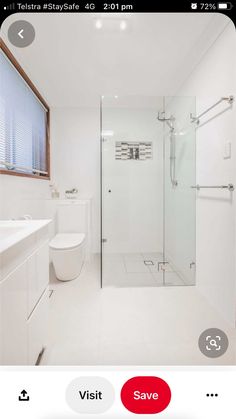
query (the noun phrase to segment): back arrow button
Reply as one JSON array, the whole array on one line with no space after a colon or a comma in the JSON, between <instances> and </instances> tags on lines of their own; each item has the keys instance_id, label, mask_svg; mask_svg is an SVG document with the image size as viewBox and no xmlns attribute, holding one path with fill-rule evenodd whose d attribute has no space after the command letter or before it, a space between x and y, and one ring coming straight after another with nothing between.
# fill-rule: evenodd
<instances>
[{"instance_id":1,"label":"back arrow button","mask_svg":"<svg viewBox=\"0 0 236 419\"><path fill-rule=\"evenodd\" d=\"M22 34L24 31L24 29L21 29L18 33L19 37L22 39L24 39L24 36Z\"/></svg>"},{"instance_id":2,"label":"back arrow button","mask_svg":"<svg viewBox=\"0 0 236 419\"><path fill-rule=\"evenodd\" d=\"M17 20L11 24L8 29L8 38L11 43L15 46L19 48L29 47L28 46L34 41L35 37L35 30L33 26L30 22L23 20Z\"/></svg>"}]
</instances>

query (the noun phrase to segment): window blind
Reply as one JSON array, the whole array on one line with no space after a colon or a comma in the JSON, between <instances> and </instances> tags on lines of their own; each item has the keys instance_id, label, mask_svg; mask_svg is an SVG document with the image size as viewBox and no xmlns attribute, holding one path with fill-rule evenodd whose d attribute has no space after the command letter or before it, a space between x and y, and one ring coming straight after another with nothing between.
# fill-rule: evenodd
<instances>
[{"instance_id":1,"label":"window blind","mask_svg":"<svg viewBox=\"0 0 236 419\"><path fill-rule=\"evenodd\" d=\"M6 56L3 51L0 51L0 169L38 175L47 175L47 135L46 131L47 127L47 111L43 105L23 78Z\"/></svg>"}]
</instances>

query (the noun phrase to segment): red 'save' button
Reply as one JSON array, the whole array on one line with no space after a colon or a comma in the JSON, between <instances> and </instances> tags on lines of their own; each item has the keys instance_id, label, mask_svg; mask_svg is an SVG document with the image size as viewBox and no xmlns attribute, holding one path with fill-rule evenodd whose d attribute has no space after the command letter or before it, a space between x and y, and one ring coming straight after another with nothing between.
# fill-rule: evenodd
<instances>
[{"instance_id":1,"label":"red 'save' button","mask_svg":"<svg viewBox=\"0 0 236 419\"><path fill-rule=\"evenodd\" d=\"M122 402L126 409L133 413L138 414L154 414L159 413L166 409L170 402L171 398L171 392L170 388L166 382L160 378L152 376L139 376L130 379L125 383L121 391L121 398Z\"/></svg>"}]
</instances>

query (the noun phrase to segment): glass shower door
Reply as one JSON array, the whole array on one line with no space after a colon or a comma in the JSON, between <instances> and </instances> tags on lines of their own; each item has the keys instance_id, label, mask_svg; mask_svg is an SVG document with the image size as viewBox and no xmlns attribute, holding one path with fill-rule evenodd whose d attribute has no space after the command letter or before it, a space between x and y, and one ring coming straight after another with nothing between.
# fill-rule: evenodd
<instances>
[{"instance_id":1,"label":"glass shower door","mask_svg":"<svg viewBox=\"0 0 236 419\"><path fill-rule=\"evenodd\" d=\"M102 99L101 135L102 167L102 286L121 287L154 287L163 285L163 272L158 263L163 261L163 139L163 124L159 124L157 118L157 110L163 107L163 97L152 97L128 96L126 97L106 97Z\"/></svg>"},{"instance_id":2,"label":"glass shower door","mask_svg":"<svg viewBox=\"0 0 236 419\"><path fill-rule=\"evenodd\" d=\"M195 284L195 271L196 213L195 190L190 187L196 184L195 128L190 121L190 113L195 114L195 97L134 97L106 97L102 99L101 112L101 159L102 181L102 286L123 287L135 287L182 286ZM158 111L161 120L158 122Z\"/></svg>"},{"instance_id":3,"label":"glass shower door","mask_svg":"<svg viewBox=\"0 0 236 419\"><path fill-rule=\"evenodd\" d=\"M165 117L168 118L172 117L171 121L164 123L164 143L165 147L164 152L164 251L163 249L165 263L163 267L164 277L164 285L195 285L196 259L196 202L195 189L190 187L196 184L196 153L195 126L190 121L190 113L195 114L195 97L165 97Z\"/></svg>"}]
</instances>

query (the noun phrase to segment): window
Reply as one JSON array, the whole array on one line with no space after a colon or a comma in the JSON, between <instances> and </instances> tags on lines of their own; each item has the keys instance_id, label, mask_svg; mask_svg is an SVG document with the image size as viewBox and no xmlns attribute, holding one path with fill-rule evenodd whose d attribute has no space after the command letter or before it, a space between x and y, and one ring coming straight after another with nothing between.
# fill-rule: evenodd
<instances>
[{"instance_id":1,"label":"window","mask_svg":"<svg viewBox=\"0 0 236 419\"><path fill-rule=\"evenodd\" d=\"M49 107L39 93L3 42L1 40L0 57L0 173L50 179L49 156Z\"/></svg>"}]
</instances>

